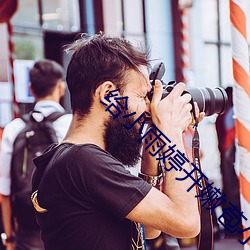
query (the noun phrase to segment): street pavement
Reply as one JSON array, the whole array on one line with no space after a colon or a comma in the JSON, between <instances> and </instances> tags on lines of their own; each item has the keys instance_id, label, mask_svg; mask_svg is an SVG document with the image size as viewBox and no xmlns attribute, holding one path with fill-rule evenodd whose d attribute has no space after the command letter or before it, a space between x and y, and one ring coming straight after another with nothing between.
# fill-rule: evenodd
<instances>
[{"instance_id":1,"label":"street pavement","mask_svg":"<svg viewBox=\"0 0 250 250\"><path fill-rule=\"evenodd\" d=\"M214 243L214 250L243 250L243 246L238 242L238 238L234 237L230 237L232 238L227 238L216 240ZM194 244L194 246L184 247L180 248L183 250L197 250L197 248Z\"/></svg>"}]
</instances>

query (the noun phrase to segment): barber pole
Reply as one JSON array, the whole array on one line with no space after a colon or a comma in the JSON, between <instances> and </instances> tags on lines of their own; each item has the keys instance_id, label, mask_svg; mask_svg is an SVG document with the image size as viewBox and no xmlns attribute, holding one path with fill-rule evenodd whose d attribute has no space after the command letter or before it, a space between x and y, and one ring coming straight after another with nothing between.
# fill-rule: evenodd
<instances>
[{"instance_id":1,"label":"barber pole","mask_svg":"<svg viewBox=\"0 0 250 250\"><path fill-rule=\"evenodd\" d=\"M249 70L249 56L247 39L246 16L246 0L230 0L230 12L231 28L232 50L232 58L234 82L234 88L233 95L236 131L236 153L238 158L241 201L241 211L243 211L244 215L248 220L242 219L243 230L250 227L250 167L250 109L249 111L250 103L250 93ZM250 249L250 240L246 243L247 240L250 236L250 229L243 233L243 243L245 240L244 249Z\"/></svg>"},{"instance_id":2,"label":"barber pole","mask_svg":"<svg viewBox=\"0 0 250 250\"><path fill-rule=\"evenodd\" d=\"M185 8L181 9L181 40L182 38L181 45L181 55L182 81L185 83L187 83L188 78L187 77L187 72L190 67L190 63L189 44L189 19L188 21L189 15L189 10Z\"/></svg>"},{"instance_id":3,"label":"barber pole","mask_svg":"<svg viewBox=\"0 0 250 250\"><path fill-rule=\"evenodd\" d=\"M190 67L190 56L189 49L190 45L189 40L189 8L192 7L192 1L179 0L178 5L180 10L181 22L181 81L187 84L188 79L187 74L188 70ZM189 159L192 159L192 140L194 133L194 129L190 126L187 131L183 134L184 144L186 150L188 155Z\"/></svg>"},{"instance_id":4,"label":"barber pole","mask_svg":"<svg viewBox=\"0 0 250 250\"><path fill-rule=\"evenodd\" d=\"M6 22L7 26L8 34L8 39L9 57L9 81L11 82L12 86L12 91L13 103L12 107L14 119L15 118L19 117L19 107L16 99L15 90L15 85L14 68L14 46L12 41L13 31L10 21L8 21Z\"/></svg>"}]
</instances>

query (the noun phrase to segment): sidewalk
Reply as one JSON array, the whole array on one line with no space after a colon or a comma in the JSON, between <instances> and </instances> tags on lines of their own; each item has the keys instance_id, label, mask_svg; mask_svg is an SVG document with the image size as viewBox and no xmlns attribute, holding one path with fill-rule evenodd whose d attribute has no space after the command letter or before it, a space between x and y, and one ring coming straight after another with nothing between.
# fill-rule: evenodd
<instances>
[{"instance_id":1,"label":"sidewalk","mask_svg":"<svg viewBox=\"0 0 250 250\"><path fill-rule=\"evenodd\" d=\"M216 240L214 243L214 250L243 250L243 245L241 245L236 237L230 237L232 238L227 238ZM197 247L195 246L191 246L193 247L183 247L180 249L185 250L197 250Z\"/></svg>"}]
</instances>

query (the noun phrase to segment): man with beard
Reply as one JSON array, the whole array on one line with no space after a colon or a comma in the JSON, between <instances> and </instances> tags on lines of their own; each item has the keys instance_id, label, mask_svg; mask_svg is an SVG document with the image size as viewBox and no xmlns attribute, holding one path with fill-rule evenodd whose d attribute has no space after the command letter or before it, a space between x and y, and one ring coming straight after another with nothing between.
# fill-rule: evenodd
<instances>
[{"instance_id":1,"label":"man with beard","mask_svg":"<svg viewBox=\"0 0 250 250\"><path fill-rule=\"evenodd\" d=\"M190 101L191 95L187 94L181 95L185 87L184 83L179 83L167 97L161 100L163 88L160 81L156 81L153 98L150 104L147 94L151 89L148 72L149 61L147 52L141 52L124 39L106 36L102 34L91 36L85 34L76 42L68 47L68 52L73 52L67 71L67 81L70 93L73 116L73 120L66 136L62 143L58 145L53 145L41 156L35 159L37 170L33 179L33 192L32 200L37 213L37 218L42 230L42 238L47 250L90 249L115 250L144 249L142 230L140 225L145 225L146 238L155 238L162 231L175 237L195 237L199 232L199 216L195 188L187 192L188 188L193 185L192 180L178 181L174 178L182 178L186 175L181 171L171 171L166 173L165 180L162 185L161 179L162 173L158 172L158 161L144 149L142 155L142 163L141 170L143 178L133 176L124 166L134 166L140 158L141 147L138 141L142 137L139 133L142 122L139 116L145 112L145 116L151 115L152 121L158 129L162 131L181 152L185 152L182 140L182 134L192 122ZM105 112L107 106L111 104L111 93L116 91L118 97L127 97L128 109L124 109L118 117L114 119L115 108L110 112ZM190 172L192 167L186 162L182 167ZM123 125L129 126L134 123L131 129L126 129ZM137 114L128 117L133 111ZM168 150L166 145L163 150Z\"/></svg>"}]
</instances>

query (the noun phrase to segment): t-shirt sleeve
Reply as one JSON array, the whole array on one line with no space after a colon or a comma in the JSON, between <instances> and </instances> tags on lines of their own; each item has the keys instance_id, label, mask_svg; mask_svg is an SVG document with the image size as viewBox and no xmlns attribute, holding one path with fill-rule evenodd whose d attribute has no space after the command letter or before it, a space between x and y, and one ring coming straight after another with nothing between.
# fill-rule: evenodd
<instances>
[{"instance_id":1,"label":"t-shirt sleeve","mask_svg":"<svg viewBox=\"0 0 250 250\"><path fill-rule=\"evenodd\" d=\"M128 213L132 211L135 206L145 197L152 187L148 183L136 176L132 175L129 171L125 169L123 165L104 150L90 146L87 150L79 150L76 156L76 166L78 167L80 174L79 176L84 190L85 195L88 195L90 200L103 209L104 209L121 219L125 218Z\"/></svg>"}]
</instances>

